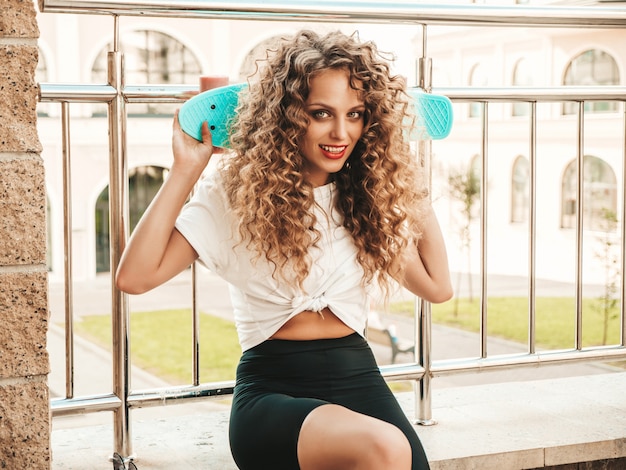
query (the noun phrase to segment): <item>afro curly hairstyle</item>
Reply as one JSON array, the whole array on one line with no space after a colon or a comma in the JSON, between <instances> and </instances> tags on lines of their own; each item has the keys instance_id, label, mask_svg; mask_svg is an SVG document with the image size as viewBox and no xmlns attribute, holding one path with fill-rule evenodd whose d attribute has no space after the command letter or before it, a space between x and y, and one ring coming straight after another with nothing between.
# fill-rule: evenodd
<instances>
[{"instance_id":1,"label":"afro curly hairstyle","mask_svg":"<svg viewBox=\"0 0 626 470\"><path fill-rule=\"evenodd\" d=\"M251 250L274 265L274 273L284 280L302 285L311 267L310 250L319 240L312 208L315 203L313 188L303 173L305 161L299 145L306 132L309 121L304 108L308 96L311 79L321 72L330 69L347 70L352 88L359 91L365 105L364 130L358 143L342 169L333 176L339 195L336 208L343 218L343 226L351 233L358 251L357 260L363 268L365 284L375 278L384 291L389 292L390 281L401 267L402 253L409 243L416 243L420 235L419 220L423 201L427 198L421 167L407 137L415 121L406 91L406 79L391 74L389 63L373 42L362 42L355 36L333 31L324 35L304 29L290 38L283 38L267 51L265 59L257 63L257 72L250 78L248 90L241 95L231 137L232 155L225 159L223 168L226 193L239 225L240 236Z\"/></svg>"}]
</instances>

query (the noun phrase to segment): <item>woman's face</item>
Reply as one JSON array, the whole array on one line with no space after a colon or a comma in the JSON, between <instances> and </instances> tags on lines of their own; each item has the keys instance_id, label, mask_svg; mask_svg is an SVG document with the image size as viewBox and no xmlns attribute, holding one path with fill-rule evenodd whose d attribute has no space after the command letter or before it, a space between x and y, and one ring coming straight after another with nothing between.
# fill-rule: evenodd
<instances>
[{"instance_id":1,"label":"woman's face","mask_svg":"<svg viewBox=\"0 0 626 470\"><path fill-rule=\"evenodd\" d=\"M306 133L301 142L301 152L305 159L305 178L314 186L320 186L329 182L331 174L338 172L344 165L361 136L364 128L364 116L365 106L359 92L350 87L348 71L344 70L329 69L314 76L310 82L309 96L305 103L305 111L308 115L310 121Z\"/></svg>"}]
</instances>

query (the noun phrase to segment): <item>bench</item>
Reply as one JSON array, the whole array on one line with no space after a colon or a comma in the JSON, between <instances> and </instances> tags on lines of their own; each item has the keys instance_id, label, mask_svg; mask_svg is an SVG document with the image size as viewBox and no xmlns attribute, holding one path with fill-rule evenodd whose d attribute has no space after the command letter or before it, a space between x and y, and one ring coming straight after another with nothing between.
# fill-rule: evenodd
<instances>
[{"instance_id":1,"label":"bench","mask_svg":"<svg viewBox=\"0 0 626 470\"><path fill-rule=\"evenodd\" d=\"M396 326L392 324L387 326L383 325L378 316L376 315L370 319L367 328L367 339L371 342L391 347L391 364L395 364L398 354L413 354L415 351L415 345L398 337L396 334Z\"/></svg>"},{"instance_id":2,"label":"bench","mask_svg":"<svg viewBox=\"0 0 626 470\"><path fill-rule=\"evenodd\" d=\"M395 330L395 325L390 325L389 327L384 329L384 333L388 336L391 348L391 364L394 364L398 354L402 354L409 353L413 354L415 350L415 345L402 342L396 335Z\"/></svg>"}]
</instances>

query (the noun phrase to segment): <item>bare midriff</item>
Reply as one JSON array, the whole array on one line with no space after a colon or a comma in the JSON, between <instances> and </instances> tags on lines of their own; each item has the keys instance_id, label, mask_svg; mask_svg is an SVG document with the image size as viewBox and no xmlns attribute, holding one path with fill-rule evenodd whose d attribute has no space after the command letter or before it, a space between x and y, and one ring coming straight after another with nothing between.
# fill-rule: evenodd
<instances>
[{"instance_id":1,"label":"bare midriff","mask_svg":"<svg viewBox=\"0 0 626 470\"><path fill-rule=\"evenodd\" d=\"M305 311L292 318L279 329L270 339L297 340L308 340L338 338L347 336L355 332L331 312L329 308L324 308L321 312Z\"/></svg>"}]
</instances>

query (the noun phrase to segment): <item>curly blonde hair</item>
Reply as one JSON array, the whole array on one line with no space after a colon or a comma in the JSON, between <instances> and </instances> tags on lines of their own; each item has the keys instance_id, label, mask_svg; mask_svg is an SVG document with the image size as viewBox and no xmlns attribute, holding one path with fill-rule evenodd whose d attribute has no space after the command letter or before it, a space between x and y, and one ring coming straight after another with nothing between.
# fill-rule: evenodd
<instances>
[{"instance_id":1,"label":"curly blonde hair","mask_svg":"<svg viewBox=\"0 0 626 470\"><path fill-rule=\"evenodd\" d=\"M348 71L352 87L360 92L365 105L364 130L361 138L344 166L334 177L338 192L337 209L343 217L343 225L351 233L358 251L357 258L364 270L366 283L375 278L386 291L392 276L398 270L404 248L419 238L420 203L426 196L420 177L419 164L410 148L407 136L414 121L406 92L404 77L392 76L388 64L372 42L360 42L357 37L334 31L323 36L311 31L305 30L277 43L276 48L268 51L262 67L257 66L256 78L241 96L237 117L232 126L231 144L234 154L223 167L226 193L239 224L239 230L248 247L274 265L276 274L282 279L302 285L311 268L310 249L319 239L312 209L315 203L313 187L305 178L303 170L306 161L300 152L299 144L306 132L309 120L304 110L311 79L323 70L340 69Z\"/></svg>"}]
</instances>

